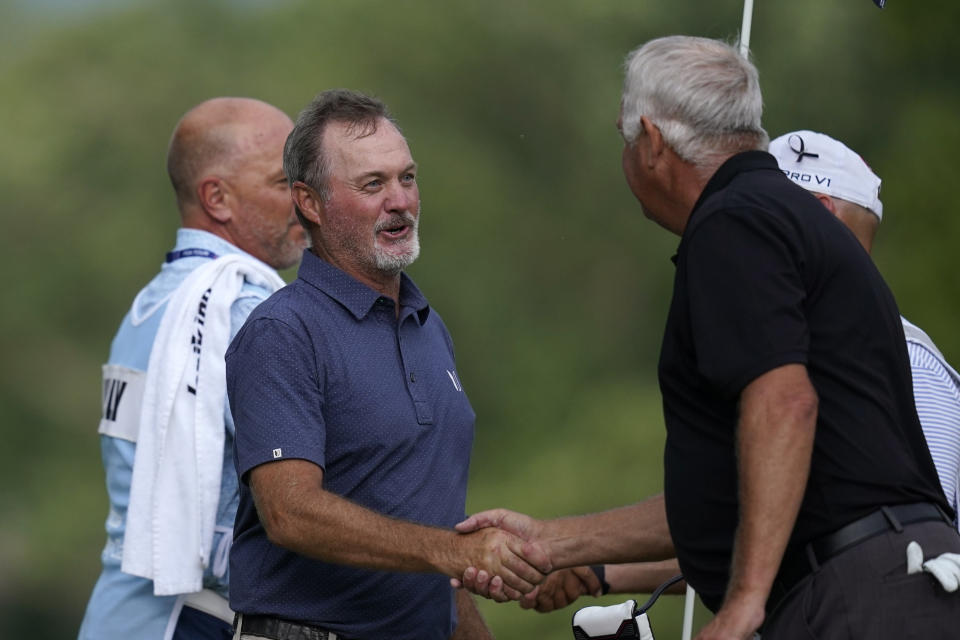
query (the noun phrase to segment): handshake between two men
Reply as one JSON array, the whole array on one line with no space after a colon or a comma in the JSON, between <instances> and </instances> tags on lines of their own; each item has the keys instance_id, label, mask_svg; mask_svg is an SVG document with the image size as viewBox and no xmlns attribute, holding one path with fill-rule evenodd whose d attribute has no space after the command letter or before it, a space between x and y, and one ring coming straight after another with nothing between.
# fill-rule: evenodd
<instances>
[{"instance_id":1,"label":"handshake between two men","mask_svg":"<svg viewBox=\"0 0 960 640\"><path fill-rule=\"evenodd\" d=\"M521 607L545 612L564 607L583 595L599 595L606 592L649 592L679 572L667 526L662 496L656 496L642 502L600 513L542 521L507 509L495 509L474 514L455 527L461 534L475 534L485 529L496 528L510 534L505 551L512 551L499 562L504 571L498 573L482 566L469 566L459 578L451 578L452 585L499 602L518 600ZM604 582L588 564L607 563Z\"/></svg>"}]
</instances>

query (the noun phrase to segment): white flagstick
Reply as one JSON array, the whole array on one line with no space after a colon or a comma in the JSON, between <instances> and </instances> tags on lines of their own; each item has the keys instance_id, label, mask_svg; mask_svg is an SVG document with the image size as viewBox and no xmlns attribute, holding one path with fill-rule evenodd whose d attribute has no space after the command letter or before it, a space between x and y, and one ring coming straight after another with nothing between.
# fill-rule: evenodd
<instances>
[{"instance_id":1,"label":"white flagstick","mask_svg":"<svg viewBox=\"0 0 960 640\"><path fill-rule=\"evenodd\" d=\"M752 22L753 4L753 0L744 0L744 6L740 39L740 54L746 58L749 54L749 46ZM687 583L684 606L684 614L682 628L682 640L690 640L692 633L693 618L695 601L695 590Z\"/></svg>"},{"instance_id":2,"label":"white flagstick","mask_svg":"<svg viewBox=\"0 0 960 640\"><path fill-rule=\"evenodd\" d=\"M753 0L744 0L744 8L742 22L740 41L740 54L746 58L749 54L749 45L752 22L753 4ZM693 618L695 601L695 590L687 583L684 606L684 613L682 629L682 640L690 640L692 633Z\"/></svg>"},{"instance_id":3,"label":"white flagstick","mask_svg":"<svg viewBox=\"0 0 960 640\"><path fill-rule=\"evenodd\" d=\"M753 4L753 0L744 0L744 6L742 24L740 39L740 52L743 57L747 57L749 52L749 46L752 22Z\"/></svg>"},{"instance_id":4,"label":"white flagstick","mask_svg":"<svg viewBox=\"0 0 960 640\"><path fill-rule=\"evenodd\" d=\"M684 606L684 614L682 630L682 640L690 640L692 633L693 618L695 598L695 590L687 583Z\"/></svg>"}]
</instances>

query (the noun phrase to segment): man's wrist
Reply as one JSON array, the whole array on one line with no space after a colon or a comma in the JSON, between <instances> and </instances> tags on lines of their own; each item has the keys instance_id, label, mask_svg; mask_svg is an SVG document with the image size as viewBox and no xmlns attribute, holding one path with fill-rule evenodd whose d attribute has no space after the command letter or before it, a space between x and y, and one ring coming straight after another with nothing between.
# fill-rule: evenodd
<instances>
[{"instance_id":1,"label":"man's wrist","mask_svg":"<svg viewBox=\"0 0 960 640\"><path fill-rule=\"evenodd\" d=\"M605 565L591 565L590 568L593 571L601 585L601 593L605 595L609 593L610 587L605 578Z\"/></svg>"},{"instance_id":2,"label":"man's wrist","mask_svg":"<svg viewBox=\"0 0 960 640\"><path fill-rule=\"evenodd\" d=\"M455 532L429 527L424 527L419 538L419 544L415 545L417 555L421 556L428 570L454 578L461 579L464 568L464 550L462 546L466 541L462 535Z\"/></svg>"}]
</instances>

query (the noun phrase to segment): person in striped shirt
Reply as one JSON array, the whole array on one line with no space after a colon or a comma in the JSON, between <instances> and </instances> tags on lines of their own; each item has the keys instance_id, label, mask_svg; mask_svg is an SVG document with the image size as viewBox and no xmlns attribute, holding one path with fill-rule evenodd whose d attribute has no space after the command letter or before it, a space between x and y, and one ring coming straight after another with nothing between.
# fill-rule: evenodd
<instances>
[{"instance_id":1,"label":"person in striped shirt","mask_svg":"<svg viewBox=\"0 0 960 640\"><path fill-rule=\"evenodd\" d=\"M822 133L800 130L781 135L770 143L769 152L775 156L782 171L792 180L809 191L829 210L850 229L867 252L871 253L875 236L882 218L882 204L879 198L881 180L858 154L842 143ZM956 510L960 499L960 374L947 363L943 355L925 332L901 316L911 364L916 409L944 492L951 506Z\"/></svg>"}]
</instances>

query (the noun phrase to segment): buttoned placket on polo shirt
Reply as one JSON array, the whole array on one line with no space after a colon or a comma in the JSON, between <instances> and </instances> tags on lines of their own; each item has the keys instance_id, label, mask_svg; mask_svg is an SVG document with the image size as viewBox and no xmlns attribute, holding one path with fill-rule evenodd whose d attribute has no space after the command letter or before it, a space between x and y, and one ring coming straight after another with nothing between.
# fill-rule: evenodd
<instances>
[{"instance_id":1,"label":"buttoned placket on polo shirt","mask_svg":"<svg viewBox=\"0 0 960 640\"><path fill-rule=\"evenodd\" d=\"M415 339L411 334L419 329L417 310L410 307L401 307L400 316L396 326L398 346L405 375L405 383L414 404L418 423L422 425L428 425L433 424L433 416L430 404L424 393L423 385L417 383L416 373L406 355L406 343Z\"/></svg>"}]
</instances>

